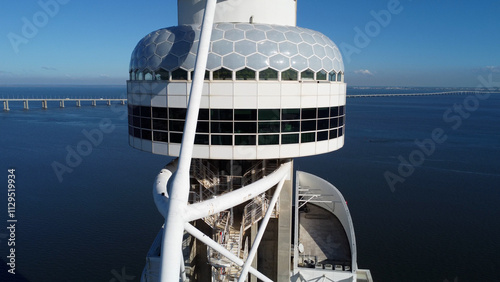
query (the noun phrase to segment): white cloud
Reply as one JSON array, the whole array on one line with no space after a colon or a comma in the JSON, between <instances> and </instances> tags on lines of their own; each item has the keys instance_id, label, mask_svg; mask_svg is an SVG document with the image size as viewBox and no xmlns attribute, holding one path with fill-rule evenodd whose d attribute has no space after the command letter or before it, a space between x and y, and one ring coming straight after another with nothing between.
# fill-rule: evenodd
<instances>
[{"instance_id":1,"label":"white cloud","mask_svg":"<svg viewBox=\"0 0 500 282\"><path fill-rule=\"evenodd\" d=\"M355 75L356 74L366 75L373 76L373 74L370 70L366 69L362 69L354 71Z\"/></svg>"},{"instance_id":2,"label":"white cloud","mask_svg":"<svg viewBox=\"0 0 500 282\"><path fill-rule=\"evenodd\" d=\"M57 69L53 67L42 66L41 68L44 70L51 71L57 71Z\"/></svg>"}]
</instances>

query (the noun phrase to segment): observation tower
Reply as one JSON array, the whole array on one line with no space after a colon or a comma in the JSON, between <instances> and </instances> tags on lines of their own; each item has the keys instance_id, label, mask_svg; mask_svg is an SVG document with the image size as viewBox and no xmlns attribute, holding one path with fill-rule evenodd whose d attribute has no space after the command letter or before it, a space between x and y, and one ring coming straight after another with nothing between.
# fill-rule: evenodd
<instances>
[{"instance_id":1,"label":"observation tower","mask_svg":"<svg viewBox=\"0 0 500 282\"><path fill-rule=\"evenodd\" d=\"M341 55L336 45L320 32L296 26L297 0L178 0L178 25L153 31L141 39L131 55L128 85L129 145L140 150L176 158L160 171L154 183L153 194L158 210L165 217L165 222L147 255L142 281L313 281L323 277L329 281L371 281L370 271L357 268L355 236L351 218L344 198L332 184L305 172L293 172L293 158L310 156L335 151L344 145L346 86L343 80L344 69Z\"/></svg>"}]
</instances>

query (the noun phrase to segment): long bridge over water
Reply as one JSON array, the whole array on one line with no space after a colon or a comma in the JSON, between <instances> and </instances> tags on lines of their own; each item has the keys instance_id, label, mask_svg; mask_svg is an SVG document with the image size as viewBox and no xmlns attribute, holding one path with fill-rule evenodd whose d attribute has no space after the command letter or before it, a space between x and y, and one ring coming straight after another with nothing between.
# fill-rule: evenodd
<instances>
[{"instance_id":1,"label":"long bridge over water","mask_svg":"<svg viewBox=\"0 0 500 282\"><path fill-rule=\"evenodd\" d=\"M124 106L127 100L128 99L114 98L0 98L3 103L3 111L10 111L9 103L18 102L23 102L23 106L25 110L29 110L29 102L42 102L42 109L48 109L48 102L59 102L59 107L64 108L66 103L70 103L71 102L75 103L77 107L81 107L82 102L91 102L91 106L96 106L98 102L101 103L106 103L109 107L112 102L119 102Z\"/></svg>"},{"instance_id":2,"label":"long bridge over water","mask_svg":"<svg viewBox=\"0 0 500 282\"><path fill-rule=\"evenodd\" d=\"M98 102L100 103L104 102L109 106L113 102L119 102L123 105L125 105L128 99L120 98L0 98L0 101L3 102L3 107L4 111L10 111L9 103L22 102L25 110L29 110L29 102L41 102L43 110L48 108L48 102L59 102L59 107L64 108L66 103L71 102L75 102L77 107L80 107L82 102L91 102L91 106L96 106ZM500 92L484 91L448 91L446 92L418 93L383 94L364 94L346 95L347 98L361 98L384 97L420 96L449 95L467 95L490 94L500 94Z\"/></svg>"},{"instance_id":3,"label":"long bridge over water","mask_svg":"<svg viewBox=\"0 0 500 282\"><path fill-rule=\"evenodd\" d=\"M377 97L388 97L409 96L425 96L446 95L466 95L487 94L495 94L493 93L499 94L500 92L486 91L448 91L446 92L438 92L424 93L426 92L420 93L412 93L390 94L364 94L346 95L347 98L356 98Z\"/></svg>"}]
</instances>

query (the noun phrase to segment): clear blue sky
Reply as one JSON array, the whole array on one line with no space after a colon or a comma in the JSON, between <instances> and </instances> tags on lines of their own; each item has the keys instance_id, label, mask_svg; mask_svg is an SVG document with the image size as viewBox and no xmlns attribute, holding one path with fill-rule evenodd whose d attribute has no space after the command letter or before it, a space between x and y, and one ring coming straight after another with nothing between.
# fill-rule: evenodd
<instances>
[{"instance_id":1,"label":"clear blue sky","mask_svg":"<svg viewBox=\"0 0 500 282\"><path fill-rule=\"evenodd\" d=\"M352 86L455 86L475 87L478 83L478 76L487 77L490 73L500 82L500 1L494 0L463 1L449 0L400 0L395 13L383 25L376 23L372 14L388 9L388 4L398 2L393 0L298 0L298 25L319 31L330 37L343 52L347 83ZM144 35L157 29L177 24L176 0L128 1L124 0L39 0L43 3L59 1L59 11L47 15L37 1L5 1L0 12L0 84L126 84L130 55L136 44ZM369 42L361 40L356 28L364 32L369 27ZM26 28L25 19L38 25L37 30Z\"/></svg>"}]
</instances>

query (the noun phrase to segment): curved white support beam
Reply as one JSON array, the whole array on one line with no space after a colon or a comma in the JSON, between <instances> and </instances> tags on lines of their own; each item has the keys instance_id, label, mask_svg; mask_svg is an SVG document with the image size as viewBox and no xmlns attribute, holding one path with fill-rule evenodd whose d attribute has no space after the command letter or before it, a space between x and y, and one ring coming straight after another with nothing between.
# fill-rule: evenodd
<instances>
[{"instance_id":1,"label":"curved white support beam","mask_svg":"<svg viewBox=\"0 0 500 282\"><path fill-rule=\"evenodd\" d=\"M178 169L172 176L171 186L167 190L169 193L165 206L162 202L157 207L165 218L164 234L162 244L160 278L161 281L179 281L180 262L179 253L171 250L177 250L181 248L185 222L184 213L189 198L190 166L194 145L196 127L201 99L203 84L209 49L216 4L216 0L207 0L206 4L195 66L195 71L190 95L179 158Z\"/></svg>"},{"instance_id":2,"label":"curved white support beam","mask_svg":"<svg viewBox=\"0 0 500 282\"><path fill-rule=\"evenodd\" d=\"M290 166L291 162L282 164L280 168L271 174L247 186L245 186L234 191L221 195L216 198L193 204L186 207L186 217L187 221L191 221L206 217L223 211L252 199L268 190L278 183L285 177L287 176L290 171Z\"/></svg>"}]
</instances>

